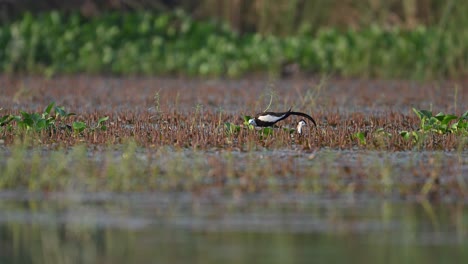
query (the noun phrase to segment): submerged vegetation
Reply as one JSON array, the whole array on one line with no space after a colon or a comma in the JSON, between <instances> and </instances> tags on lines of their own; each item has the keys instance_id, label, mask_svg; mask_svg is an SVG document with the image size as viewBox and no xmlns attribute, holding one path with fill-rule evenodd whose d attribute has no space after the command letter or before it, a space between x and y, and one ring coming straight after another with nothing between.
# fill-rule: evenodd
<instances>
[{"instance_id":1,"label":"submerged vegetation","mask_svg":"<svg viewBox=\"0 0 468 264\"><path fill-rule=\"evenodd\" d=\"M315 32L307 31L287 36L253 33L240 34L227 26L209 21L199 21L180 11L172 13L139 12L122 14L116 13L104 14L98 17L87 18L78 14L66 15L56 12L37 15L26 14L19 20L0 26L0 71L10 73L20 72L39 73L47 75L74 73L109 73L125 75L130 74L150 75L156 74L196 76L223 76L236 77L252 73L267 72L274 74L289 74L295 71L314 74L329 73L345 76L424 78L467 76L468 56L467 35L455 31L422 25L413 29L395 28L384 28L376 25L355 29L340 30L333 28L322 28Z\"/></svg>"}]
</instances>

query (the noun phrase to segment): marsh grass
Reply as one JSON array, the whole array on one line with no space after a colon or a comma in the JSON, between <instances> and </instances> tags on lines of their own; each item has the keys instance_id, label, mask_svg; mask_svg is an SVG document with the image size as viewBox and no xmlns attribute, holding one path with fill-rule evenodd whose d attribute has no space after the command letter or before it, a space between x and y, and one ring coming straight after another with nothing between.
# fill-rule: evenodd
<instances>
[{"instance_id":1,"label":"marsh grass","mask_svg":"<svg viewBox=\"0 0 468 264\"><path fill-rule=\"evenodd\" d=\"M153 191L180 191L203 192L209 190L218 189L228 194L236 195L245 193L274 192L303 192L332 195L345 194L349 195L364 194L383 197L423 199L467 197L465 168L467 160L456 156L445 156L442 152L422 153L400 152L396 154L375 151L358 153L353 152L321 150L310 154L309 152L280 150L275 151L263 150L245 152L235 151L175 150L171 147L151 148L140 148L134 140L112 147L94 149L81 145L53 150L29 149L29 145L25 142L16 141L10 148L10 152L0 151L1 189L26 189L32 191L52 191L83 192L107 191L128 192Z\"/></svg>"},{"instance_id":2,"label":"marsh grass","mask_svg":"<svg viewBox=\"0 0 468 264\"><path fill-rule=\"evenodd\" d=\"M251 126L240 121L249 117L238 117L228 113L222 114L212 110L205 110L202 104L197 104L189 114L160 112L156 121L152 112L135 113L130 111L122 113L93 113L80 115L76 118L89 121L84 126L90 129L77 130L73 133L62 131L51 133L25 133L20 123L13 120L6 126L0 127L0 136L7 145L11 145L17 137L26 138L35 145L59 145L72 146L84 143L91 145L119 144L132 139L138 146L153 147L164 147L169 146L182 149L186 148L203 150L216 149L239 149L243 151L266 149L271 150L275 149L294 148L306 150L323 148L342 149L358 149L397 151L418 149L423 150L466 150L466 116L468 112L460 116L439 114L433 117L428 111L415 110L415 113L425 113L426 116L405 115L400 113L389 113L385 115L374 116L361 113L351 113L347 114L318 112L314 113L318 126L308 125L304 135L297 135L294 130L296 118L292 118L282 122L281 127L273 128L255 129ZM70 123L74 125L78 122L71 118ZM103 120L102 115L108 115ZM15 116L14 112L8 116Z\"/></svg>"}]
</instances>

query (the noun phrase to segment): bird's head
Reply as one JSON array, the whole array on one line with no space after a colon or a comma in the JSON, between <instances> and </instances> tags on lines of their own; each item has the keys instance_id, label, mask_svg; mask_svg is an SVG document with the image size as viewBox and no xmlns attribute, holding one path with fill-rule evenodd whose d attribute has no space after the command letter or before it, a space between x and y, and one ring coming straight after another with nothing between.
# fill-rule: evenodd
<instances>
[{"instance_id":1,"label":"bird's head","mask_svg":"<svg viewBox=\"0 0 468 264\"><path fill-rule=\"evenodd\" d=\"M249 119L248 124L249 122L249 125L257 126L257 125L254 118L250 118L252 119Z\"/></svg>"},{"instance_id":2,"label":"bird's head","mask_svg":"<svg viewBox=\"0 0 468 264\"><path fill-rule=\"evenodd\" d=\"M297 127L297 132L300 134L302 134L302 128L308 124L305 122L306 121L302 119L298 122Z\"/></svg>"}]
</instances>

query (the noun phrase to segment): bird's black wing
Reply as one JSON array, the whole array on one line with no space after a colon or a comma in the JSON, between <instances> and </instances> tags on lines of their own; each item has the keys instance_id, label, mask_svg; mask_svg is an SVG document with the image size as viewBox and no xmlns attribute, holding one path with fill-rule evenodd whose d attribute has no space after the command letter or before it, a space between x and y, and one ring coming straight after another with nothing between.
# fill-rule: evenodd
<instances>
[{"instance_id":1,"label":"bird's black wing","mask_svg":"<svg viewBox=\"0 0 468 264\"><path fill-rule=\"evenodd\" d=\"M291 115L295 115L304 117L308 119L313 122L316 127L317 125L315 121L312 117L307 114L300 112L295 112L291 111L290 114Z\"/></svg>"}]
</instances>

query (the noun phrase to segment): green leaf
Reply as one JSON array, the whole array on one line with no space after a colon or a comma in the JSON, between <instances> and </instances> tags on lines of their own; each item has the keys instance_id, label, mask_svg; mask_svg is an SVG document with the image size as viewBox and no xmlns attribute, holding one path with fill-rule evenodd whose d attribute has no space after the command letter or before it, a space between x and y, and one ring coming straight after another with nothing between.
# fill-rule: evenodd
<instances>
[{"instance_id":1,"label":"green leaf","mask_svg":"<svg viewBox=\"0 0 468 264\"><path fill-rule=\"evenodd\" d=\"M38 120L38 121L35 125L35 130L38 131L43 130L47 128L46 120L44 119L40 119L42 120Z\"/></svg>"},{"instance_id":2,"label":"green leaf","mask_svg":"<svg viewBox=\"0 0 468 264\"><path fill-rule=\"evenodd\" d=\"M228 134L232 134L236 133L240 131L240 126L236 125L232 123L226 122L224 125L225 129Z\"/></svg>"},{"instance_id":3,"label":"green leaf","mask_svg":"<svg viewBox=\"0 0 468 264\"><path fill-rule=\"evenodd\" d=\"M433 117L440 121L442 121L444 119L445 115L444 113L440 112L438 114Z\"/></svg>"},{"instance_id":4,"label":"green leaf","mask_svg":"<svg viewBox=\"0 0 468 264\"><path fill-rule=\"evenodd\" d=\"M31 114L30 115L30 116L34 123L35 124L40 121L43 120L44 120L39 113L33 113Z\"/></svg>"},{"instance_id":5,"label":"green leaf","mask_svg":"<svg viewBox=\"0 0 468 264\"><path fill-rule=\"evenodd\" d=\"M14 120L14 117L11 115L6 115L0 118L0 126L4 126L8 124L13 120Z\"/></svg>"},{"instance_id":6,"label":"green leaf","mask_svg":"<svg viewBox=\"0 0 468 264\"><path fill-rule=\"evenodd\" d=\"M423 116L427 118L431 118L432 116L432 112L431 112L427 110L420 110L420 112Z\"/></svg>"},{"instance_id":7,"label":"green leaf","mask_svg":"<svg viewBox=\"0 0 468 264\"><path fill-rule=\"evenodd\" d=\"M260 130L260 134L265 135L263 136L268 136L273 134L274 131L273 128L269 127L266 127Z\"/></svg>"},{"instance_id":8,"label":"green leaf","mask_svg":"<svg viewBox=\"0 0 468 264\"><path fill-rule=\"evenodd\" d=\"M34 126L34 122L31 114L27 113L23 111L21 111L22 119L21 118L19 122L20 126L21 126L25 128L29 128Z\"/></svg>"},{"instance_id":9,"label":"green leaf","mask_svg":"<svg viewBox=\"0 0 468 264\"><path fill-rule=\"evenodd\" d=\"M63 106L61 107L56 106L55 108L55 112L60 116L62 117L66 117L68 113L65 111Z\"/></svg>"},{"instance_id":10,"label":"green leaf","mask_svg":"<svg viewBox=\"0 0 468 264\"><path fill-rule=\"evenodd\" d=\"M97 124L95 128L93 129L99 128L103 131L107 130L107 126L106 126L102 123L106 121L110 118L108 116L106 117L102 117L99 119Z\"/></svg>"},{"instance_id":11,"label":"green leaf","mask_svg":"<svg viewBox=\"0 0 468 264\"><path fill-rule=\"evenodd\" d=\"M249 122L249 120L253 117L249 116L245 116L243 117L244 121L244 125L250 125Z\"/></svg>"},{"instance_id":12,"label":"green leaf","mask_svg":"<svg viewBox=\"0 0 468 264\"><path fill-rule=\"evenodd\" d=\"M441 120L442 124L447 125L448 125L449 122L458 118L457 116L453 115L444 115L442 122Z\"/></svg>"},{"instance_id":13,"label":"green leaf","mask_svg":"<svg viewBox=\"0 0 468 264\"><path fill-rule=\"evenodd\" d=\"M427 110L419 110L415 108L412 108L413 112L415 112L418 117L422 120L424 118L431 118L432 116L432 112L431 112Z\"/></svg>"},{"instance_id":14,"label":"green leaf","mask_svg":"<svg viewBox=\"0 0 468 264\"><path fill-rule=\"evenodd\" d=\"M100 126L102 122L106 121L110 118L107 116L105 117L101 117L98 121L97 126Z\"/></svg>"},{"instance_id":15,"label":"green leaf","mask_svg":"<svg viewBox=\"0 0 468 264\"><path fill-rule=\"evenodd\" d=\"M468 120L468 111L467 111L459 118L461 119Z\"/></svg>"},{"instance_id":16,"label":"green leaf","mask_svg":"<svg viewBox=\"0 0 468 264\"><path fill-rule=\"evenodd\" d=\"M76 121L74 122L73 122L72 126L73 130L75 130L77 132L81 132L85 130L86 128L86 124L84 122Z\"/></svg>"},{"instance_id":17,"label":"green leaf","mask_svg":"<svg viewBox=\"0 0 468 264\"><path fill-rule=\"evenodd\" d=\"M421 112L415 108L412 108L413 112L421 119L423 118L423 116Z\"/></svg>"},{"instance_id":18,"label":"green leaf","mask_svg":"<svg viewBox=\"0 0 468 264\"><path fill-rule=\"evenodd\" d=\"M402 131L401 130L400 135L406 140L410 139L410 132L406 131Z\"/></svg>"},{"instance_id":19,"label":"green leaf","mask_svg":"<svg viewBox=\"0 0 468 264\"><path fill-rule=\"evenodd\" d=\"M50 115L50 113L55 104L55 102L51 102L44 110L44 114L49 115Z\"/></svg>"},{"instance_id":20,"label":"green leaf","mask_svg":"<svg viewBox=\"0 0 468 264\"><path fill-rule=\"evenodd\" d=\"M366 145L366 141L365 134L364 132L358 132L353 135L356 139L358 139L360 144L365 145Z\"/></svg>"}]
</instances>

